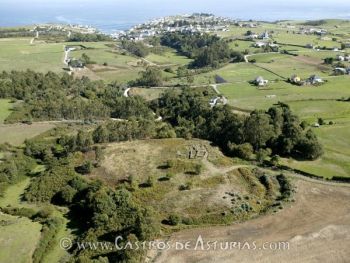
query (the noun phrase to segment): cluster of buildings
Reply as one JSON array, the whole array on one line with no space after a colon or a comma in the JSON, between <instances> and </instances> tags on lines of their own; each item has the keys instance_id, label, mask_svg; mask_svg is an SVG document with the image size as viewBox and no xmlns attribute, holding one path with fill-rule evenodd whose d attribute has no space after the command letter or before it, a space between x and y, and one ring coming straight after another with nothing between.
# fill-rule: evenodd
<instances>
[{"instance_id":1,"label":"cluster of buildings","mask_svg":"<svg viewBox=\"0 0 350 263\"><path fill-rule=\"evenodd\" d=\"M246 36L246 39L249 40L259 39L264 40L269 40L270 38L269 32L267 31L264 32L260 34L257 34L253 32L250 32L250 34Z\"/></svg>"},{"instance_id":2,"label":"cluster of buildings","mask_svg":"<svg viewBox=\"0 0 350 263\"><path fill-rule=\"evenodd\" d=\"M271 37L268 31L265 31L264 33L258 34L251 32L250 33L250 34L246 36L246 39L252 41L254 41L256 42L254 42L252 46L258 48L270 47L273 51L274 50L278 51L279 47L279 45L271 42ZM257 41L254 40L260 40L258 41Z\"/></svg>"},{"instance_id":3,"label":"cluster of buildings","mask_svg":"<svg viewBox=\"0 0 350 263\"><path fill-rule=\"evenodd\" d=\"M269 81L264 79L262 76L258 76L253 82L256 86L261 87L263 87L267 85Z\"/></svg>"},{"instance_id":4,"label":"cluster of buildings","mask_svg":"<svg viewBox=\"0 0 350 263\"><path fill-rule=\"evenodd\" d=\"M334 75L350 75L350 67L346 67L344 63L339 63L338 62L337 67L334 68ZM348 54L337 55L336 59L340 62L350 62L350 55Z\"/></svg>"},{"instance_id":5,"label":"cluster of buildings","mask_svg":"<svg viewBox=\"0 0 350 263\"><path fill-rule=\"evenodd\" d=\"M301 27L299 31L299 34L314 35L316 35L323 36L327 34L327 30L325 29L313 28L309 28Z\"/></svg>"},{"instance_id":6,"label":"cluster of buildings","mask_svg":"<svg viewBox=\"0 0 350 263\"><path fill-rule=\"evenodd\" d=\"M346 54L348 55L337 55L337 60L341 62L348 61L350 61L350 55Z\"/></svg>"},{"instance_id":7,"label":"cluster of buildings","mask_svg":"<svg viewBox=\"0 0 350 263\"><path fill-rule=\"evenodd\" d=\"M278 49L280 47L278 46L280 45L269 42L256 42L252 45L257 48L270 47L273 49L274 48Z\"/></svg>"},{"instance_id":8,"label":"cluster of buildings","mask_svg":"<svg viewBox=\"0 0 350 263\"><path fill-rule=\"evenodd\" d=\"M235 25L236 26L243 28L254 28L258 27L258 23L250 22L244 23L246 22L236 22Z\"/></svg>"},{"instance_id":9,"label":"cluster of buildings","mask_svg":"<svg viewBox=\"0 0 350 263\"><path fill-rule=\"evenodd\" d=\"M57 31L64 32L68 32L72 31L81 33L86 34L91 34L98 33L98 31L96 28L86 25L79 25L69 24L65 25L61 24L39 24L41 25L37 25L30 31L35 32L42 32L40 33L47 32Z\"/></svg>"},{"instance_id":10,"label":"cluster of buildings","mask_svg":"<svg viewBox=\"0 0 350 263\"><path fill-rule=\"evenodd\" d=\"M321 77L320 77L316 75L312 75L308 78L304 80L303 80L297 75L292 75L290 79L289 77L289 82L296 85L300 86L307 85L319 85L325 82L324 81ZM261 76L256 77L251 83L254 84L259 87L264 87L268 85L269 81L265 79Z\"/></svg>"},{"instance_id":11,"label":"cluster of buildings","mask_svg":"<svg viewBox=\"0 0 350 263\"><path fill-rule=\"evenodd\" d=\"M301 86L306 85L319 85L325 82L324 81L321 77L320 77L317 75L312 75L308 78L306 80L302 80L298 75L292 75L290 79L289 80L290 83Z\"/></svg>"},{"instance_id":12,"label":"cluster of buildings","mask_svg":"<svg viewBox=\"0 0 350 263\"><path fill-rule=\"evenodd\" d=\"M334 69L334 74L337 75L350 75L350 67L348 68L337 67L335 68Z\"/></svg>"},{"instance_id":13,"label":"cluster of buildings","mask_svg":"<svg viewBox=\"0 0 350 263\"><path fill-rule=\"evenodd\" d=\"M165 17L153 20L149 22L142 24L136 26L127 31L120 31L111 35L116 39L123 38L127 38L135 40L142 40L146 38L156 36L168 32L177 32L200 33L218 32L221 31L230 31L229 26L235 23L230 18L219 17L209 14L193 14L191 15L185 15L173 16Z\"/></svg>"},{"instance_id":14,"label":"cluster of buildings","mask_svg":"<svg viewBox=\"0 0 350 263\"><path fill-rule=\"evenodd\" d=\"M227 104L227 100L226 98L222 96L217 96L219 97L212 98L209 102L209 104L212 108L218 105L223 105Z\"/></svg>"}]
</instances>

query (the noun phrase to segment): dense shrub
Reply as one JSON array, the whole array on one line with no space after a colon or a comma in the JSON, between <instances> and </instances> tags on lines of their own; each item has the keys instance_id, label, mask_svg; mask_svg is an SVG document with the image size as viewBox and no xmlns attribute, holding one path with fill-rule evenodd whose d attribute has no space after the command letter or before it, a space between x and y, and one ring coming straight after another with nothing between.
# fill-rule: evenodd
<instances>
[{"instance_id":1,"label":"dense shrub","mask_svg":"<svg viewBox=\"0 0 350 263\"><path fill-rule=\"evenodd\" d=\"M141 57L146 57L149 53L149 49L143 44L144 43L139 41L137 42L133 41L123 40L121 44L124 49L136 56Z\"/></svg>"},{"instance_id":2,"label":"dense shrub","mask_svg":"<svg viewBox=\"0 0 350 263\"><path fill-rule=\"evenodd\" d=\"M57 246L56 240L56 236L63 224L63 220L59 218L48 218L44 223L44 224L41 231L41 237L37 246L32 256L33 262L34 263L38 263L42 262L43 258L53 249Z\"/></svg>"}]
</instances>

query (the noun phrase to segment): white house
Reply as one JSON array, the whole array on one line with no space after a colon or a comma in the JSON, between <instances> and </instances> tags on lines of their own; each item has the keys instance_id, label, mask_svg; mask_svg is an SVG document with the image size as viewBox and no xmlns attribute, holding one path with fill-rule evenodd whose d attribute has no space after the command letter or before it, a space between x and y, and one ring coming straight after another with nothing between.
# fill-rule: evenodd
<instances>
[{"instance_id":1,"label":"white house","mask_svg":"<svg viewBox=\"0 0 350 263\"><path fill-rule=\"evenodd\" d=\"M324 82L321 77L320 77L316 75L313 75L309 77L307 81L308 82L313 85L318 84L320 84Z\"/></svg>"},{"instance_id":2,"label":"white house","mask_svg":"<svg viewBox=\"0 0 350 263\"><path fill-rule=\"evenodd\" d=\"M335 76L336 75L343 75L347 74L347 69L338 67L334 69Z\"/></svg>"},{"instance_id":3,"label":"white house","mask_svg":"<svg viewBox=\"0 0 350 263\"><path fill-rule=\"evenodd\" d=\"M337 55L337 60L340 61L345 61L345 57L341 55Z\"/></svg>"},{"instance_id":4,"label":"white house","mask_svg":"<svg viewBox=\"0 0 350 263\"><path fill-rule=\"evenodd\" d=\"M266 31L260 35L259 38L262 39L269 39L270 38L269 35L268 31Z\"/></svg>"},{"instance_id":5,"label":"white house","mask_svg":"<svg viewBox=\"0 0 350 263\"><path fill-rule=\"evenodd\" d=\"M269 46L273 48L277 48L280 46L278 44L270 43L269 42Z\"/></svg>"},{"instance_id":6,"label":"white house","mask_svg":"<svg viewBox=\"0 0 350 263\"><path fill-rule=\"evenodd\" d=\"M262 76L258 76L254 81L254 82L257 86L262 87L268 84L268 80L265 80Z\"/></svg>"},{"instance_id":7,"label":"white house","mask_svg":"<svg viewBox=\"0 0 350 263\"><path fill-rule=\"evenodd\" d=\"M258 37L258 35L256 34L252 34L250 35L249 35L245 38L249 40L257 39Z\"/></svg>"},{"instance_id":8,"label":"white house","mask_svg":"<svg viewBox=\"0 0 350 263\"><path fill-rule=\"evenodd\" d=\"M259 48L264 47L268 44L267 43L263 42L255 42L254 45L254 47Z\"/></svg>"}]
</instances>

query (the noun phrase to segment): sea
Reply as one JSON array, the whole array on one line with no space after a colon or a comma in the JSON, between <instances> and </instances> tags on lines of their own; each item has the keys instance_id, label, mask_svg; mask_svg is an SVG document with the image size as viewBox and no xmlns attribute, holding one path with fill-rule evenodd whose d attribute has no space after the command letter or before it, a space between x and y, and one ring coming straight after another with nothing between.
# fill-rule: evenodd
<instances>
[{"instance_id":1,"label":"sea","mask_svg":"<svg viewBox=\"0 0 350 263\"><path fill-rule=\"evenodd\" d=\"M0 0L0 27L20 26L44 23L64 23L89 25L94 27L105 33L112 33L119 30L126 30L135 25L157 18L170 15L183 14L189 14L197 12L210 13L220 16L243 20L259 20L264 21L287 20L310 20L331 18L338 19L350 19L350 0L333 0L329 1L319 0L292 0L294 1L286 0L247 0L243 1L231 0L119 0L19 0Z\"/></svg>"}]
</instances>

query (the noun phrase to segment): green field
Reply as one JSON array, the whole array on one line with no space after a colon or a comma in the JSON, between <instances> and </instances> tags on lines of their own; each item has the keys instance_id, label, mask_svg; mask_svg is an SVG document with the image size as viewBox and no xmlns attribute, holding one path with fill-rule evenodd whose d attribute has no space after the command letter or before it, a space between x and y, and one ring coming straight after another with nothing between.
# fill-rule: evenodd
<instances>
[{"instance_id":1,"label":"green field","mask_svg":"<svg viewBox=\"0 0 350 263\"><path fill-rule=\"evenodd\" d=\"M172 51L167 51L161 54L156 54L152 53L147 56L146 59L154 63L163 66L161 65L166 65L170 66L177 65L182 66L180 65L185 65L189 64L192 60L187 58L187 57L177 54L175 50L170 50Z\"/></svg>"},{"instance_id":2,"label":"green field","mask_svg":"<svg viewBox=\"0 0 350 263\"><path fill-rule=\"evenodd\" d=\"M333 100L329 100L323 99L325 100L313 100L297 101L293 101L287 102L291 108L301 119L309 121L310 123L315 122L318 118L322 118L328 121L332 121L338 123L343 123L348 121L350 117L350 102L345 102Z\"/></svg>"},{"instance_id":3,"label":"green field","mask_svg":"<svg viewBox=\"0 0 350 263\"><path fill-rule=\"evenodd\" d=\"M10 100L4 99L0 99L0 124L3 124L4 120L10 115L12 106L10 102Z\"/></svg>"},{"instance_id":4,"label":"green field","mask_svg":"<svg viewBox=\"0 0 350 263\"><path fill-rule=\"evenodd\" d=\"M69 41L66 45L74 46L79 45L83 45L86 49L75 50L70 53L70 57L78 59L84 53L88 55L91 59L93 61L101 65L106 62L108 66L119 67L126 67L130 63L135 63L138 59L134 57L126 55L123 55L117 52L116 48L110 47L116 44L111 42L107 42L89 43L76 42L69 43Z\"/></svg>"},{"instance_id":5,"label":"green field","mask_svg":"<svg viewBox=\"0 0 350 263\"><path fill-rule=\"evenodd\" d=\"M1 135L0 140L0 144L4 143L6 142L16 146L22 144L25 140L26 139L32 138L38 135L55 127L56 126L52 124L42 123L34 123L30 125L22 124L4 125L0 126L0 133Z\"/></svg>"},{"instance_id":6,"label":"green field","mask_svg":"<svg viewBox=\"0 0 350 263\"><path fill-rule=\"evenodd\" d=\"M133 96L140 96L149 101L152 100L156 99L160 97L162 93L163 93L167 90L164 88L132 88L130 91L130 95Z\"/></svg>"},{"instance_id":7,"label":"green field","mask_svg":"<svg viewBox=\"0 0 350 263\"><path fill-rule=\"evenodd\" d=\"M61 72L64 65L63 63L64 51L64 45L61 43L51 43L53 44L40 43L30 44L30 38L15 38L13 39L0 39L0 71L5 70L25 70L30 69L42 72L46 72L49 70L56 72Z\"/></svg>"},{"instance_id":8,"label":"green field","mask_svg":"<svg viewBox=\"0 0 350 263\"><path fill-rule=\"evenodd\" d=\"M308 44L312 44L316 46L318 46L330 48L336 47L340 48L340 44L337 42L330 40L323 40L319 37L315 35L304 35L300 34L284 33L279 33L274 35L274 40L278 42L278 43L289 44L305 46Z\"/></svg>"},{"instance_id":9,"label":"green field","mask_svg":"<svg viewBox=\"0 0 350 263\"><path fill-rule=\"evenodd\" d=\"M4 214L0 214L1 229L0 240L0 257L2 262L13 263L25 263L32 262L32 254L39 240L40 236L41 225L28 219L23 217L21 218Z\"/></svg>"},{"instance_id":10,"label":"green field","mask_svg":"<svg viewBox=\"0 0 350 263\"><path fill-rule=\"evenodd\" d=\"M27 218L23 217L18 217L0 213L1 230L0 237L0 257L3 262L15 263L20 262L26 263L32 261L32 255L40 238L41 223L34 222ZM20 206L20 199L23 192L29 183L29 179L26 179L15 185L9 187L5 192L4 197L0 198L0 206L3 207L10 205L16 207Z\"/></svg>"},{"instance_id":11,"label":"green field","mask_svg":"<svg viewBox=\"0 0 350 263\"><path fill-rule=\"evenodd\" d=\"M326 178L331 178L334 176L350 177L350 142L348 138L350 138L350 120L346 123L333 125L334 126L327 126L319 128L314 130L318 136L325 150L325 154L319 159L315 161L305 161L301 162L293 160L284 160L284 164L285 164L293 168L297 169L320 176Z\"/></svg>"},{"instance_id":12,"label":"green field","mask_svg":"<svg viewBox=\"0 0 350 263\"><path fill-rule=\"evenodd\" d=\"M1 225L0 240L0 258L6 262L16 263L19 262L27 263L32 261L31 256L37 245L40 237L41 224L24 217L17 217L0 213L0 222L7 222L6 225ZM10 206L20 208L24 207L38 211L45 205L28 203L21 201L22 195L30 182L30 178L25 179L15 185L11 185L5 192L4 196L0 198L0 207ZM54 209L53 215L62 218L64 222L63 226L60 230L55 239L56 245L53 250L46 254L43 263L59 262L60 259L67 256L69 254L59 246L59 240L62 238L71 236L71 231L66 227L68 221L60 210Z\"/></svg>"}]
</instances>

